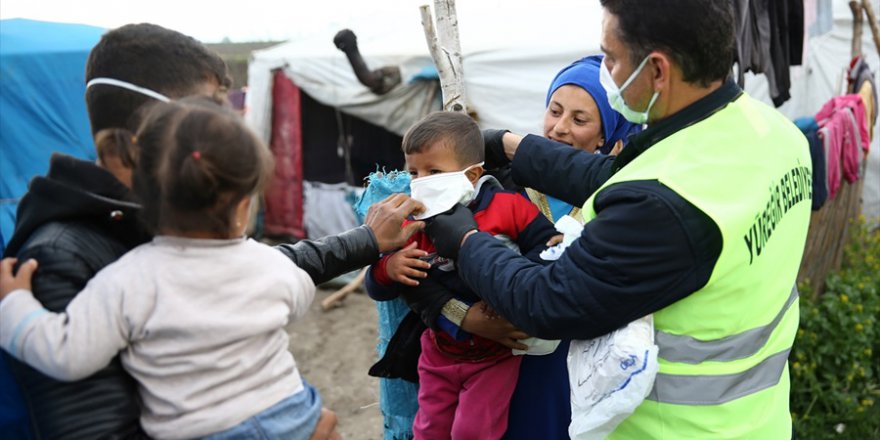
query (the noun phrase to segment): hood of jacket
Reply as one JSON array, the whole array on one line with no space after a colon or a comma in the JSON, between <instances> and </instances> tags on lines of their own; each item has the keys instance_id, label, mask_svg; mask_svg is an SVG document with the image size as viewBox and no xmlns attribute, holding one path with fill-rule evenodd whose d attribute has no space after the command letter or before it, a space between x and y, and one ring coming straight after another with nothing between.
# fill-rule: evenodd
<instances>
[{"instance_id":1,"label":"hood of jacket","mask_svg":"<svg viewBox=\"0 0 880 440\"><path fill-rule=\"evenodd\" d=\"M35 177L30 183L28 192L21 200L17 210L15 230L4 252L4 256L14 256L40 226L53 222L81 222L94 225L120 241L133 245L146 241L149 237L138 215L141 206L132 201L130 190L106 170L91 162L56 153L52 157L47 175Z\"/></svg>"}]
</instances>

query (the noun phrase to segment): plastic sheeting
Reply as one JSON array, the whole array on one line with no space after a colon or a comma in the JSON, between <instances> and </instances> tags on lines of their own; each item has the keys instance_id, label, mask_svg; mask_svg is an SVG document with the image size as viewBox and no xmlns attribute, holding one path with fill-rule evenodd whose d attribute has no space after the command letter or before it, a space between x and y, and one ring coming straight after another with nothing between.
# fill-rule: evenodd
<instances>
[{"instance_id":1,"label":"plastic sheeting","mask_svg":"<svg viewBox=\"0 0 880 440\"><path fill-rule=\"evenodd\" d=\"M274 76L273 96L281 103L272 108L272 134L269 146L275 160L272 178L265 194L264 233L271 236L287 236L301 239L305 237L302 207L303 203L302 140L300 89L288 78L278 71Z\"/></svg>"},{"instance_id":2,"label":"plastic sheeting","mask_svg":"<svg viewBox=\"0 0 880 440\"><path fill-rule=\"evenodd\" d=\"M352 206L352 201L356 199L361 188L350 186L344 183L332 184L304 181L304 198L303 211L305 231L309 238L318 238L330 235L335 235L353 228L357 227L360 223Z\"/></svg>"},{"instance_id":3,"label":"plastic sheeting","mask_svg":"<svg viewBox=\"0 0 880 440\"><path fill-rule=\"evenodd\" d=\"M102 28L73 24L52 23L21 19L0 20L0 117L0 253L11 237L18 200L26 192L29 179L47 172L51 153L59 152L85 159L96 159L84 100L85 84L85 66L88 54L104 32Z\"/></svg>"}]
</instances>

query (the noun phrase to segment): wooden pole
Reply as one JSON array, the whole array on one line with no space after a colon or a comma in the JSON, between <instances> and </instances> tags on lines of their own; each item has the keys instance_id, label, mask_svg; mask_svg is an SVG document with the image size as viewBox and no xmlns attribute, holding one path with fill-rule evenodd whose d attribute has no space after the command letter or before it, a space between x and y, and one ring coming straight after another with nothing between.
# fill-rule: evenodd
<instances>
[{"instance_id":1,"label":"wooden pole","mask_svg":"<svg viewBox=\"0 0 880 440\"><path fill-rule=\"evenodd\" d=\"M873 6L870 0L862 0L862 7L868 20L868 24L873 36L874 43L879 55L880 55L880 27L878 27L878 23L877 18L873 9Z\"/></svg>"},{"instance_id":2,"label":"wooden pole","mask_svg":"<svg viewBox=\"0 0 880 440\"><path fill-rule=\"evenodd\" d=\"M855 0L851 0L849 3L853 16L853 36L851 50L851 57L854 58L861 55L862 20L862 15L861 11L862 7L861 3Z\"/></svg>"},{"instance_id":3,"label":"wooden pole","mask_svg":"<svg viewBox=\"0 0 880 440\"><path fill-rule=\"evenodd\" d=\"M437 68L441 86L443 105L444 111L450 111L467 113L463 79L462 59L458 31L458 25L454 0L434 0L434 8L437 15L436 27L428 5L420 6L420 13L427 43L432 57Z\"/></svg>"}]
</instances>

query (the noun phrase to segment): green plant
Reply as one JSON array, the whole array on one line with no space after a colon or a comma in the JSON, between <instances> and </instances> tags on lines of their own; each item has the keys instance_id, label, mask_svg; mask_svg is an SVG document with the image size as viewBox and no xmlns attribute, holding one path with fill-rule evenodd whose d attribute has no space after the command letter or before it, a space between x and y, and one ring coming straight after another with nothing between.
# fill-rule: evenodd
<instances>
[{"instance_id":1,"label":"green plant","mask_svg":"<svg viewBox=\"0 0 880 440\"><path fill-rule=\"evenodd\" d=\"M801 286L800 326L790 359L792 385L791 394L791 406L797 437L801 439L857 439L880 438L880 325L877 321L880 316L880 231L869 232L862 217L859 223L851 226L852 236L845 250L842 269L828 276L825 293L813 302L809 286Z\"/></svg>"}]
</instances>

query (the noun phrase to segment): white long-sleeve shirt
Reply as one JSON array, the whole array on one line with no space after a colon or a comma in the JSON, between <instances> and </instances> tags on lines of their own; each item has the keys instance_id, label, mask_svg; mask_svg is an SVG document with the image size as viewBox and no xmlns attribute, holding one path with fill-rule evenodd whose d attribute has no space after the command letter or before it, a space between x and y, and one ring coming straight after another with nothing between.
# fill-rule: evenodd
<instances>
[{"instance_id":1,"label":"white long-sleeve shirt","mask_svg":"<svg viewBox=\"0 0 880 440\"><path fill-rule=\"evenodd\" d=\"M285 328L289 321L305 314L314 297L315 287L308 275L280 252L268 246L247 239L214 240L156 237L152 242L137 247L98 273L60 315L46 311L30 292L19 289L0 302L0 345L15 357L60 380L82 379L106 366L118 352L124 367L138 382L144 407L140 421L146 433L157 438L188 438L206 435L232 427L304 388L294 360L288 349L288 337Z\"/></svg>"}]
</instances>

